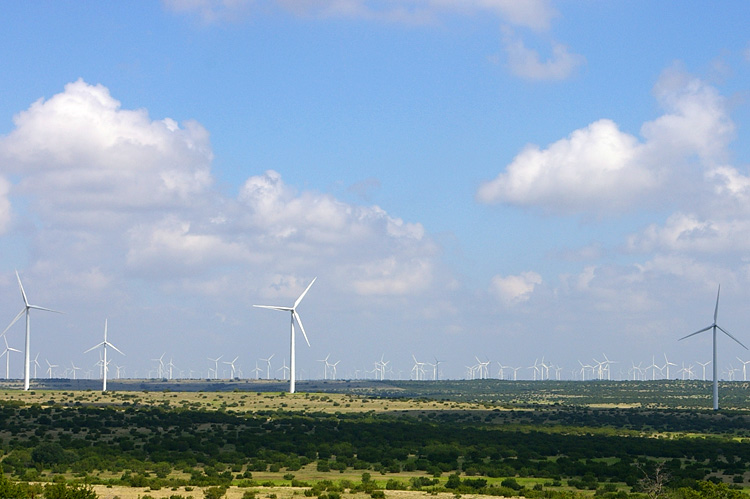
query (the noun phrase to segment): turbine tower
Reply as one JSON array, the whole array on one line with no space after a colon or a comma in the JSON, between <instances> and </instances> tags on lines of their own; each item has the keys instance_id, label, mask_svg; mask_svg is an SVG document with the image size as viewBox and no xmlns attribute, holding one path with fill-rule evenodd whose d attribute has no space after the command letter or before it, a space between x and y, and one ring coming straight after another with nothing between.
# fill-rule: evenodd
<instances>
[{"instance_id":1,"label":"turbine tower","mask_svg":"<svg viewBox=\"0 0 750 499\"><path fill-rule=\"evenodd\" d=\"M679 339L679 341L712 329L713 343L713 410L719 410L718 393L718 378L717 355L717 328L747 350L748 348L737 339L720 326L717 324L718 308L720 292L720 284L717 293L717 297L714 315L712 324L706 327Z\"/></svg>"},{"instance_id":2,"label":"turbine tower","mask_svg":"<svg viewBox=\"0 0 750 499\"><path fill-rule=\"evenodd\" d=\"M103 382L102 392L106 392L107 388L107 378L108 368L107 351L107 347L110 347L123 355L126 355L118 349L118 348L107 340L107 326L108 322L105 318L104 337L104 341L92 347L84 352L84 354L89 352L97 348L102 347L103 349L103 361L102 359L103 370L102 374Z\"/></svg>"},{"instance_id":3,"label":"turbine tower","mask_svg":"<svg viewBox=\"0 0 750 499\"><path fill-rule=\"evenodd\" d=\"M8 326L6 328L0 336L5 335L9 328L25 314L26 318L26 324L24 373L24 390L29 391L30 375L30 310L34 309L58 313L63 313L51 309L30 304L22 284L17 270L16 275L24 303L24 307Z\"/></svg>"},{"instance_id":4,"label":"turbine tower","mask_svg":"<svg viewBox=\"0 0 750 499\"><path fill-rule=\"evenodd\" d=\"M254 305L254 307L263 308L280 311L290 312L291 316L290 352L290 393L295 393L295 387L296 375L295 366L295 332L294 325L296 321L303 334L305 340L309 347L310 345L299 315L296 310L298 306L311 287L315 283L316 277L312 281L294 303L292 307L258 305Z\"/></svg>"}]
</instances>

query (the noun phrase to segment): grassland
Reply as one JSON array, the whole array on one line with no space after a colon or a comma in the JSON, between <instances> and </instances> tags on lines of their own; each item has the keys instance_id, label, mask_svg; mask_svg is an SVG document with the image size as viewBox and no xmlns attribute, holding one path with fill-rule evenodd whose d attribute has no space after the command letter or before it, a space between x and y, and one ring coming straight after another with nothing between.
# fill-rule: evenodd
<instances>
[{"instance_id":1,"label":"grassland","mask_svg":"<svg viewBox=\"0 0 750 499\"><path fill-rule=\"evenodd\" d=\"M104 394L76 381L53 389L39 382L28 392L7 388L0 390L0 464L11 479L35 484L62 480L90 484L100 497L138 498L203 497L204 492L226 486L226 498L287 499L293 497L366 499L383 494L390 498L443 497L494 495L556 498L596 496L611 498L645 497L644 483L660 474L668 475L673 494L697 489L708 480L720 483L725 493L744 493L750 478L750 420L746 388L739 382L721 388L732 407L718 413L708 410L707 384L691 382L632 383L510 382L331 382L314 384L318 391L293 394L267 390L280 387L272 383L196 381L185 382L129 381L113 384L114 390Z\"/></svg>"}]
</instances>

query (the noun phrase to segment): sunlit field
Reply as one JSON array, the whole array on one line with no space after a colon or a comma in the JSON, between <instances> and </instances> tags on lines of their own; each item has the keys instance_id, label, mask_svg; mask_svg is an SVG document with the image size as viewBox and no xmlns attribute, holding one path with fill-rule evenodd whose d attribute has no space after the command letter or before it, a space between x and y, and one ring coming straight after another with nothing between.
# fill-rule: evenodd
<instances>
[{"instance_id":1,"label":"sunlit field","mask_svg":"<svg viewBox=\"0 0 750 499\"><path fill-rule=\"evenodd\" d=\"M0 464L10 481L40 487L51 482L86 485L99 497L140 498L226 497L230 499L286 499L294 496L330 499L483 496L647 498L649 484L662 479L681 498L704 487L722 487L721 493L744 493L750 479L750 417L744 383L722 384L723 411L710 411L710 386L701 382L513 382L490 380L471 382L317 382L315 392L265 391L283 384L203 381L181 382L130 380L112 384L113 390L103 393L82 382L67 382L66 388L52 390L36 384L27 392L13 388L0 390ZM312 388L302 381L298 389Z\"/></svg>"}]
</instances>

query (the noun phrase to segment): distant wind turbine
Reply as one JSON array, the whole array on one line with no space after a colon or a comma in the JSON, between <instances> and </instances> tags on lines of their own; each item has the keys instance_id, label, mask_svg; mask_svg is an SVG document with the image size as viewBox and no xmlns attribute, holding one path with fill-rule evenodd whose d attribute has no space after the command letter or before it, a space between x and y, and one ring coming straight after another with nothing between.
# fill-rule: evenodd
<instances>
[{"instance_id":1,"label":"distant wind turbine","mask_svg":"<svg viewBox=\"0 0 750 499\"><path fill-rule=\"evenodd\" d=\"M679 339L679 341L712 329L713 343L713 410L719 410L718 391L718 378L717 355L717 329L721 331L747 350L747 347L723 328L717 324L718 310L720 291L720 285L718 286L717 296L715 310L712 324L706 327Z\"/></svg>"},{"instance_id":2,"label":"distant wind turbine","mask_svg":"<svg viewBox=\"0 0 750 499\"><path fill-rule=\"evenodd\" d=\"M226 361L222 362L230 366L230 379L234 379L235 377L235 370L236 372L235 362L238 360L239 356L237 356L231 361Z\"/></svg>"},{"instance_id":3,"label":"distant wind turbine","mask_svg":"<svg viewBox=\"0 0 750 499\"><path fill-rule=\"evenodd\" d=\"M98 344L92 347L84 352L82 353L87 353L97 348L102 347L103 352L102 367L102 377L103 381L102 388L102 392L107 392L107 376L108 370L107 351L107 347L111 347L116 351L123 355L126 355L115 346L107 340L108 319L105 319L104 334L104 340Z\"/></svg>"},{"instance_id":4,"label":"distant wind turbine","mask_svg":"<svg viewBox=\"0 0 750 499\"><path fill-rule=\"evenodd\" d=\"M5 342L5 349L0 355L1 358L4 354L6 357L6 369L5 380L9 379L9 367L10 351L14 352L21 353L21 351L17 349L8 346L7 337L4 336L3 338Z\"/></svg>"},{"instance_id":5,"label":"distant wind turbine","mask_svg":"<svg viewBox=\"0 0 750 499\"><path fill-rule=\"evenodd\" d=\"M265 379L271 379L270 373L271 371L271 360L274 356L276 354L272 354L267 358L262 358L259 360L266 362L267 366L267 378Z\"/></svg>"},{"instance_id":6,"label":"distant wind turbine","mask_svg":"<svg viewBox=\"0 0 750 499\"><path fill-rule=\"evenodd\" d=\"M53 378L52 377L52 369L56 367L60 367L57 365L51 364L46 358L45 361L48 365L47 374L49 379Z\"/></svg>"},{"instance_id":7,"label":"distant wind turbine","mask_svg":"<svg viewBox=\"0 0 750 499\"><path fill-rule=\"evenodd\" d=\"M214 374L214 379L218 379L218 361L224 356L222 355L215 359L211 358L208 358L206 359L215 363ZM209 371L210 373L210 368Z\"/></svg>"},{"instance_id":8,"label":"distant wind turbine","mask_svg":"<svg viewBox=\"0 0 750 499\"><path fill-rule=\"evenodd\" d=\"M290 352L290 394L295 392L296 371L295 352L295 335L294 325L295 320L303 334L305 340L309 347L310 345L299 315L296 310L298 306L311 287L315 283L316 277L312 281L294 303L292 307L257 305L253 306L260 308L265 308L273 310L290 312L291 316Z\"/></svg>"},{"instance_id":9,"label":"distant wind turbine","mask_svg":"<svg viewBox=\"0 0 750 499\"><path fill-rule=\"evenodd\" d=\"M30 310L34 309L58 313L63 313L51 309L30 304L22 284L17 270L16 275L24 303L24 308L19 313L0 335L3 336L25 313L26 319L25 354L24 369L24 390L28 391L30 382Z\"/></svg>"}]
</instances>

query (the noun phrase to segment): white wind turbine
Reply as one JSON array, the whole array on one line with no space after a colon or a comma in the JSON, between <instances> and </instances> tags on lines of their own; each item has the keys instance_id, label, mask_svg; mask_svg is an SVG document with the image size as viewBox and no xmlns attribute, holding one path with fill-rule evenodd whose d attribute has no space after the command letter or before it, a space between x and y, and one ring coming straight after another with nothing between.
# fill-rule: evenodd
<instances>
[{"instance_id":1,"label":"white wind turbine","mask_svg":"<svg viewBox=\"0 0 750 499\"><path fill-rule=\"evenodd\" d=\"M322 379L327 380L328 378L328 373L329 365L328 360L330 356L330 352L326 357L325 359L321 359L317 360L324 363L324 378Z\"/></svg>"},{"instance_id":2,"label":"white wind turbine","mask_svg":"<svg viewBox=\"0 0 750 499\"><path fill-rule=\"evenodd\" d=\"M259 359L267 363L267 378L265 379L272 379L270 378L271 366L271 360L274 356L276 354L272 354L267 358L263 358Z\"/></svg>"},{"instance_id":3,"label":"white wind turbine","mask_svg":"<svg viewBox=\"0 0 750 499\"><path fill-rule=\"evenodd\" d=\"M51 364L46 358L45 361L47 363L48 367L47 372L46 370L49 379L53 378L52 377L52 369L56 367L60 367L57 365Z\"/></svg>"},{"instance_id":4,"label":"white wind turbine","mask_svg":"<svg viewBox=\"0 0 750 499\"><path fill-rule=\"evenodd\" d=\"M330 364L330 366L332 374L332 379L335 380L337 379L337 365L339 364L340 360L332 364Z\"/></svg>"},{"instance_id":5,"label":"white wind turbine","mask_svg":"<svg viewBox=\"0 0 750 499\"><path fill-rule=\"evenodd\" d=\"M747 369L747 365L748 363L749 365L750 361L744 361L738 357L737 358L743 365L742 369L743 377L743 381L747 381L747 377L746 375Z\"/></svg>"},{"instance_id":6,"label":"white wind turbine","mask_svg":"<svg viewBox=\"0 0 750 499\"><path fill-rule=\"evenodd\" d=\"M41 367L40 363L38 361L39 353L37 353L37 354L33 360L34 368L34 377L36 380L37 376L37 368Z\"/></svg>"},{"instance_id":7,"label":"white wind turbine","mask_svg":"<svg viewBox=\"0 0 750 499\"><path fill-rule=\"evenodd\" d=\"M159 363L157 367L157 378L163 378L164 376L164 364L163 359L165 355L165 352L158 358L151 359L151 360Z\"/></svg>"},{"instance_id":8,"label":"white wind turbine","mask_svg":"<svg viewBox=\"0 0 750 499\"><path fill-rule=\"evenodd\" d=\"M208 360L215 363L214 374L214 379L218 379L218 361L224 356L222 355L221 355L215 359L211 358L207 358L207 360Z\"/></svg>"},{"instance_id":9,"label":"white wind turbine","mask_svg":"<svg viewBox=\"0 0 750 499\"><path fill-rule=\"evenodd\" d=\"M231 374L230 373L230 378L233 379L235 378L235 371L236 369L234 363L238 360L239 356L236 356L231 362L227 361L225 361L222 363L229 365Z\"/></svg>"},{"instance_id":10,"label":"white wind turbine","mask_svg":"<svg viewBox=\"0 0 750 499\"><path fill-rule=\"evenodd\" d=\"M711 361L708 361L704 363L700 362L697 362L698 364L702 366L702 380L705 381L706 379L705 373L706 375L706 369L707 365L711 363Z\"/></svg>"},{"instance_id":11,"label":"white wind turbine","mask_svg":"<svg viewBox=\"0 0 750 499\"><path fill-rule=\"evenodd\" d=\"M439 369L440 364L445 361L438 360L437 357L434 357L435 361L435 364L433 364L434 371L433 374L433 378L436 382L437 381L439 380L440 368ZM502 370L502 365L501 368Z\"/></svg>"},{"instance_id":12,"label":"white wind turbine","mask_svg":"<svg viewBox=\"0 0 750 499\"><path fill-rule=\"evenodd\" d=\"M110 347L122 355L126 355L118 349L118 348L107 340L108 321L109 320L105 319L104 336L104 340L100 343L92 347L84 352L82 353L87 353L97 348L102 347L103 352L102 367L102 374L103 384L102 391L106 393L107 387L107 376L108 370L107 351L107 347Z\"/></svg>"},{"instance_id":13,"label":"white wind turbine","mask_svg":"<svg viewBox=\"0 0 750 499\"><path fill-rule=\"evenodd\" d=\"M255 378L256 380L259 379L259 375L262 371L262 369L258 367L257 361L256 360L255 368L250 372L254 372L255 374Z\"/></svg>"},{"instance_id":14,"label":"white wind turbine","mask_svg":"<svg viewBox=\"0 0 750 499\"><path fill-rule=\"evenodd\" d=\"M4 354L6 357L6 369L5 380L9 379L9 365L10 351L14 352L21 353L21 351L17 349L8 346L7 337L3 336L5 343L5 349L0 355L1 358Z\"/></svg>"},{"instance_id":15,"label":"white wind turbine","mask_svg":"<svg viewBox=\"0 0 750 499\"><path fill-rule=\"evenodd\" d=\"M71 366L72 366L71 370L72 372L73 380L76 380L76 371L82 369L79 367L75 366L75 365L71 360Z\"/></svg>"},{"instance_id":16,"label":"white wind turbine","mask_svg":"<svg viewBox=\"0 0 750 499\"><path fill-rule=\"evenodd\" d=\"M273 310L290 312L291 316L290 352L290 393L294 393L296 377L295 344L294 324L295 320L299 326L305 340L309 347L310 345L299 315L296 310L296 309L315 281L316 277L312 281L294 303L292 307L271 306L259 305L253 305L256 307L261 308L265 308Z\"/></svg>"},{"instance_id":17,"label":"white wind turbine","mask_svg":"<svg viewBox=\"0 0 750 499\"><path fill-rule=\"evenodd\" d=\"M747 347L724 329L717 324L718 308L720 292L720 284L717 293L717 297L713 321L713 323L706 327L679 339L679 341L706 331L712 330L713 342L713 410L719 410L718 395L718 379L717 356L717 337L716 330L718 329L728 336L740 345L747 350Z\"/></svg>"},{"instance_id":18,"label":"white wind turbine","mask_svg":"<svg viewBox=\"0 0 750 499\"><path fill-rule=\"evenodd\" d=\"M665 361L665 365L662 369L666 368L666 378L664 379L670 379L669 372L669 365L677 367L676 366L678 365L667 360L667 357L665 352L664 355Z\"/></svg>"},{"instance_id":19,"label":"white wind turbine","mask_svg":"<svg viewBox=\"0 0 750 499\"><path fill-rule=\"evenodd\" d=\"M277 371L281 371L282 375L281 380L286 380L287 373L289 372L289 368L286 364L286 359L283 359L283 362L281 367L277 369Z\"/></svg>"},{"instance_id":20,"label":"white wind turbine","mask_svg":"<svg viewBox=\"0 0 750 499\"><path fill-rule=\"evenodd\" d=\"M26 318L25 354L24 369L24 390L28 390L30 381L30 310L34 309L58 313L63 313L47 308L30 304L22 284L17 270L16 274L18 282L24 302L24 307L21 311L6 328L0 336L5 335L9 328L25 314Z\"/></svg>"}]
</instances>

